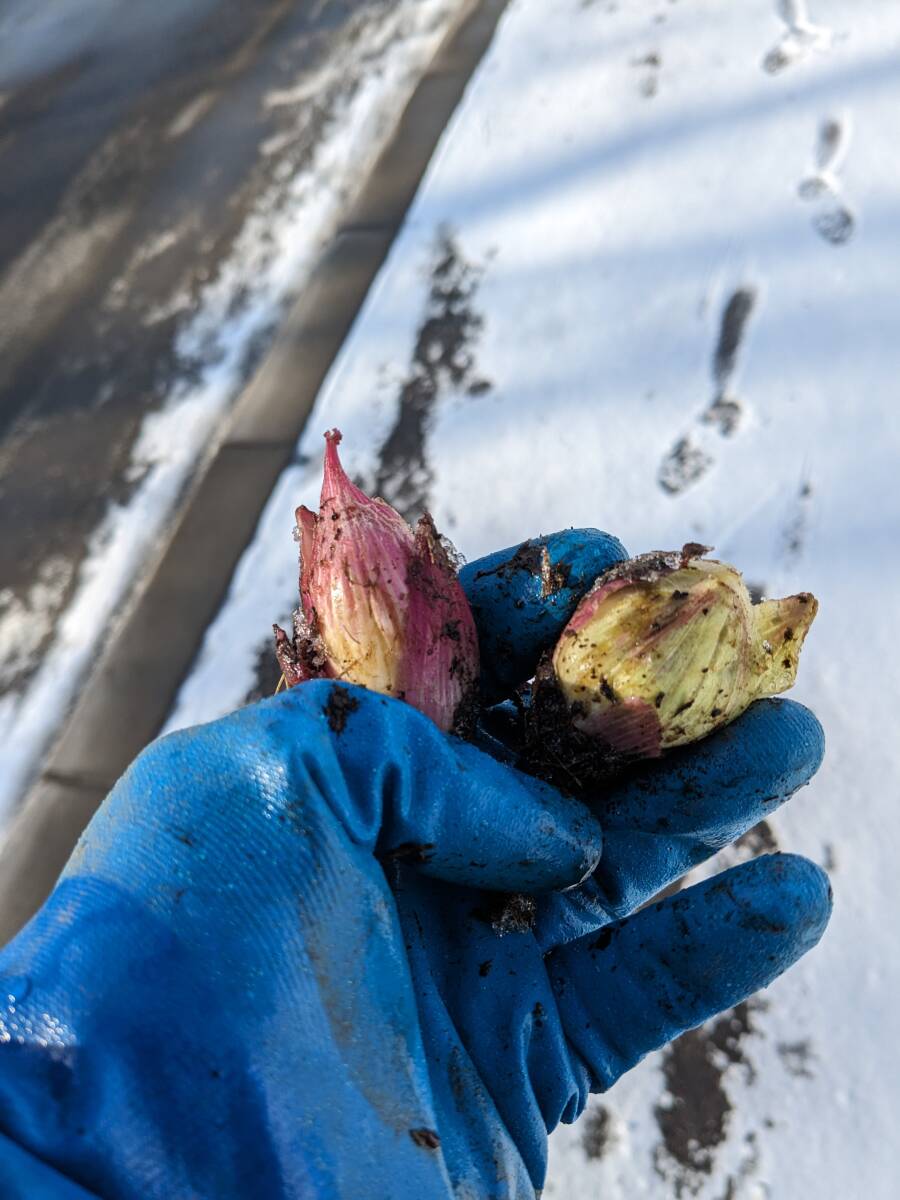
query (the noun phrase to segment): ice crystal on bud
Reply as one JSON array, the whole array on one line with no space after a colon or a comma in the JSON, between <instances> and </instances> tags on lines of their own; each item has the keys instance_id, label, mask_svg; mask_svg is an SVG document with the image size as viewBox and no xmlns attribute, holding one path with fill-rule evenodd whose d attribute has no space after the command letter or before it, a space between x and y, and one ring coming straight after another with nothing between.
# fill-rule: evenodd
<instances>
[{"instance_id":1,"label":"ice crystal on bud","mask_svg":"<svg viewBox=\"0 0 900 1200\"><path fill-rule=\"evenodd\" d=\"M407 701L431 717L444 730L460 731L472 709L478 674L478 646L473 617L446 546L427 513L414 530L383 500L369 497L351 482L341 466L337 448L342 436L335 430L327 434L324 475L318 515L302 506L296 512L296 537L300 544L300 606L294 614L293 638L276 626L276 654L288 687L318 677L342 679Z\"/></svg>"},{"instance_id":2,"label":"ice crystal on bud","mask_svg":"<svg viewBox=\"0 0 900 1200\"><path fill-rule=\"evenodd\" d=\"M794 685L800 649L817 610L817 600L809 593L753 604L740 574L733 566L701 557L709 548L689 543L681 553L652 553L618 564L598 579L579 605L553 652L552 668L577 729L602 741L613 751L629 756L647 757L696 740L735 719L757 698L776 695Z\"/></svg>"}]
</instances>

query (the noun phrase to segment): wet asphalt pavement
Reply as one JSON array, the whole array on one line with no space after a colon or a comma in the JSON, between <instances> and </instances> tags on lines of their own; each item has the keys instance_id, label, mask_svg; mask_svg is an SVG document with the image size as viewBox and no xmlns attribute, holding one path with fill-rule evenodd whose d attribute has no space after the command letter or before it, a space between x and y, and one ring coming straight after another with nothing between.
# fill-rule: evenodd
<instances>
[{"instance_id":1,"label":"wet asphalt pavement","mask_svg":"<svg viewBox=\"0 0 900 1200\"><path fill-rule=\"evenodd\" d=\"M23 684L51 641L53 622L71 594L88 539L113 499L124 500L139 481L129 460L140 423L172 390L206 365L203 347L178 345L178 333L230 252L252 206L295 175L309 157L344 83L321 72L335 46L351 44L359 21L396 8L396 0L162 0L137 4L121 0L0 0L0 528L0 627L11 612L18 615L14 645L0 637L0 691ZM266 103L271 94L297 88L298 80L322 76L322 85L297 103ZM246 375L265 346L259 338L247 348Z\"/></svg>"}]
</instances>

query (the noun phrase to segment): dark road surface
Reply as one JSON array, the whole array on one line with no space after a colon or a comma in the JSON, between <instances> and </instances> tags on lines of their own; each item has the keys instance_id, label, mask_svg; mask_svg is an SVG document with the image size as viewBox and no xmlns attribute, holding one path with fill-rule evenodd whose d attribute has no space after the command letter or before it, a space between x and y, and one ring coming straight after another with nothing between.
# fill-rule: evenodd
<instances>
[{"instance_id":1,"label":"dark road surface","mask_svg":"<svg viewBox=\"0 0 900 1200\"><path fill-rule=\"evenodd\" d=\"M50 643L54 620L71 596L87 541L113 499L125 500L138 481L128 463L141 420L165 399L175 381L188 380L207 364L202 349L188 352L176 340L205 286L213 281L260 196L272 204L309 159L333 110L360 79L322 71L337 46L346 58L361 30L401 6L399 0L165 0L136 4L123 0L0 0L0 524L0 691L23 684ZM273 92L294 90L303 78L314 79L310 93L295 102L267 103ZM259 339L247 348L247 372L263 348ZM243 303L238 290L231 311Z\"/></svg>"},{"instance_id":2,"label":"dark road surface","mask_svg":"<svg viewBox=\"0 0 900 1200\"><path fill-rule=\"evenodd\" d=\"M217 21L213 1L171 0L151 6L97 3L90 6L15 4L4 15L0 35L0 87L4 94L0 140L5 168L0 179L0 270L6 270L54 214L69 183L103 141L128 116L146 112L147 97L178 102L196 86L197 77L231 55L267 5L232 3ZM13 414L6 396L3 416L7 422Z\"/></svg>"},{"instance_id":3,"label":"dark road surface","mask_svg":"<svg viewBox=\"0 0 900 1200\"><path fill-rule=\"evenodd\" d=\"M280 38L291 37L295 68L298 31L309 41L307 61L315 58L315 43L328 35L321 4L296 5L287 0L176 0L150 6L98 1L75 5L50 5L41 17L28 16L24 2L0 12L0 267L0 427L5 435L24 412L40 419L60 405L60 397L48 395L60 381L53 366L48 374L46 338L74 296L102 301L104 286L127 261L127 250L156 228L166 228L203 204L202 222L211 241L222 218L215 210L245 173L259 141L260 88L273 85L271 55ZM229 90L216 130L206 129L200 146L190 129ZM64 374L69 404L91 386L83 370ZM83 359L85 329L78 329L72 346ZM64 336L55 345L57 363L69 347Z\"/></svg>"}]
</instances>

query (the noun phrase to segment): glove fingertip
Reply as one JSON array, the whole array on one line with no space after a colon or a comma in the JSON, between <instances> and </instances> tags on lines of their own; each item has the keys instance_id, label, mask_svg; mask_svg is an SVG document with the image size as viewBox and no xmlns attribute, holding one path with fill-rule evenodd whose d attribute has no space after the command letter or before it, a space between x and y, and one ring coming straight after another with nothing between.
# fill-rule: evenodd
<instances>
[{"instance_id":1,"label":"glove fingertip","mask_svg":"<svg viewBox=\"0 0 900 1200\"><path fill-rule=\"evenodd\" d=\"M752 932L785 934L787 942L785 968L819 942L828 924L833 906L833 893L828 875L820 866L804 856L793 854L774 854L765 856L745 865L745 884L750 912L743 918L742 926Z\"/></svg>"},{"instance_id":2,"label":"glove fingertip","mask_svg":"<svg viewBox=\"0 0 900 1200\"><path fill-rule=\"evenodd\" d=\"M580 600L599 575L628 555L619 540L609 534L593 528L575 528L527 540L521 544L500 550L467 565L460 571L460 580L472 608L478 630L482 667L482 693L487 704L497 702L532 675L541 655L555 643Z\"/></svg>"},{"instance_id":3,"label":"glove fingertip","mask_svg":"<svg viewBox=\"0 0 900 1200\"><path fill-rule=\"evenodd\" d=\"M746 862L552 952L553 969L564 982L558 1001L568 1035L592 1070L594 1089L604 1090L648 1053L767 986L817 944L827 925L833 904L827 875L812 862L798 855L776 854ZM626 1025L620 1019L626 1010L632 1015Z\"/></svg>"}]
</instances>

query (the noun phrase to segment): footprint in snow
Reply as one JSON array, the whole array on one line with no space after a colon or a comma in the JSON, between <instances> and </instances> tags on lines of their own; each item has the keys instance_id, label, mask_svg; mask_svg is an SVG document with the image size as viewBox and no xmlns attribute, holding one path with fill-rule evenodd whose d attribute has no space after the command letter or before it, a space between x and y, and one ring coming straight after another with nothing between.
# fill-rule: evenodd
<instances>
[{"instance_id":1,"label":"footprint in snow","mask_svg":"<svg viewBox=\"0 0 900 1200\"><path fill-rule=\"evenodd\" d=\"M678 438L661 463L657 476L660 487L667 493L674 496L679 494L692 484L702 478L713 464L714 460L694 442L690 435Z\"/></svg>"},{"instance_id":2,"label":"footprint in snow","mask_svg":"<svg viewBox=\"0 0 900 1200\"><path fill-rule=\"evenodd\" d=\"M814 151L812 172L798 184L798 194L802 200L816 206L812 224L817 233L831 245L838 246L845 244L851 239L855 231L856 220L852 210L845 201L839 175L849 148L851 129L847 118L828 117L821 123Z\"/></svg>"},{"instance_id":3,"label":"footprint in snow","mask_svg":"<svg viewBox=\"0 0 900 1200\"><path fill-rule=\"evenodd\" d=\"M710 403L699 419L700 426L711 427L724 437L731 437L737 430L743 415L743 405L731 386L750 317L757 303L757 291L752 285L743 285L732 291L722 311L719 334L711 365L714 390ZM661 463L657 478L662 489L670 495L677 495L704 476L715 460L702 444L704 439L702 430L678 438Z\"/></svg>"},{"instance_id":4,"label":"footprint in snow","mask_svg":"<svg viewBox=\"0 0 900 1200\"><path fill-rule=\"evenodd\" d=\"M631 60L631 67L643 70L639 85L640 94L647 99L651 99L657 94L659 82L659 73L662 63L661 55L655 50Z\"/></svg>"},{"instance_id":5,"label":"footprint in snow","mask_svg":"<svg viewBox=\"0 0 900 1200\"><path fill-rule=\"evenodd\" d=\"M807 58L812 52L828 50L834 42L834 31L824 26L814 24L809 18L806 0L776 0L776 13L785 26L785 30L779 40L767 53L762 62L763 70L774 75Z\"/></svg>"},{"instance_id":6,"label":"footprint in snow","mask_svg":"<svg viewBox=\"0 0 900 1200\"><path fill-rule=\"evenodd\" d=\"M737 365L738 355L746 334L747 324L756 304L757 292L752 286L741 286L732 293L722 313L719 337L713 359L712 374L716 390L712 402L701 418L704 423L714 426L723 436L731 436L737 429L743 410L740 402L732 392L730 386Z\"/></svg>"}]
</instances>

